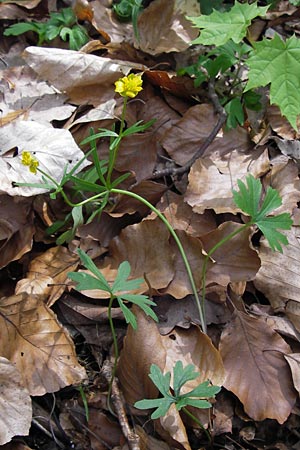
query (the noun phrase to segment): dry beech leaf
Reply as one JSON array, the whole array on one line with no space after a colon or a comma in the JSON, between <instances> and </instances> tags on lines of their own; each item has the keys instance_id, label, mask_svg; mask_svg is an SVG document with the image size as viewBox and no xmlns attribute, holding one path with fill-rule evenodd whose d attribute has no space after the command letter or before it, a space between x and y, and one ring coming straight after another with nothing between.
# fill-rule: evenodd
<instances>
[{"instance_id":1,"label":"dry beech leaf","mask_svg":"<svg viewBox=\"0 0 300 450\"><path fill-rule=\"evenodd\" d=\"M300 353L293 353L288 355L284 355L284 356L290 367L292 374L293 381L295 389L297 390L300 395Z\"/></svg>"},{"instance_id":2,"label":"dry beech leaf","mask_svg":"<svg viewBox=\"0 0 300 450\"><path fill-rule=\"evenodd\" d=\"M33 120L47 125L54 120L66 120L72 113L76 107L70 104L66 103L67 97L57 91L54 87L50 86L44 81L37 79L37 75L32 69L27 66L17 66L0 72L0 89L4 91L0 95L1 121L3 121L3 116L21 110L23 114L26 114L26 120ZM6 79L9 79L10 83L8 89Z\"/></svg>"},{"instance_id":3,"label":"dry beech leaf","mask_svg":"<svg viewBox=\"0 0 300 450\"><path fill-rule=\"evenodd\" d=\"M212 256L212 261L208 264L207 277L207 284L214 282L226 287L229 282L234 282L249 281L255 278L255 276L260 267L260 260L256 251L250 248L251 229L245 229L217 249ZM243 226L234 222L224 222L215 230L200 237L204 250L206 253L225 237Z\"/></svg>"},{"instance_id":4,"label":"dry beech leaf","mask_svg":"<svg viewBox=\"0 0 300 450\"><path fill-rule=\"evenodd\" d=\"M29 266L27 277L17 282L15 294L25 292L29 294L43 294L47 299L47 306L51 306L60 298L66 287L67 275L68 272L75 271L79 263L79 258L77 255L73 254L66 248L60 246L49 249L41 255L32 260Z\"/></svg>"},{"instance_id":5,"label":"dry beech leaf","mask_svg":"<svg viewBox=\"0 0 300 450\"><path fill-rule=\"evenodd\" d=\"M7 195L0 195L0 268L4 267L12 261L17 260L25 253L31 250L33 236L35 229L33 222L34 218L32 208L32 199L13 198Z\"/></svg>"},{"instance_id":6,"label":"dry beech leaf","mask_svg":"<svg viewBox=\"0 0 300 450\"><path fill-rule=\"evenodd\" d=\"M23 385L27 388L31 395L43 395L48 392L54 392L68 385L79 383L86 377L85 369L78 363L73 342L65 330L58 322L55 315L43 302L43 298L33 295L21 294L1 299L0 314L0 354L11 361L19 369L22 379Z\"/></svg>"},{"instance_id":7,"label":"dry beech leaf","mask_svg":"<svg viewBox=\"0 0 300 450\"><path fill-rule=\"evenodd\" d=\"M233 197L232 190L237 188L237 179L243 179L249 172L255 177L261 176L269 170L270 164L268 156L268 151L259 149L250 153L244 153L234 150L229 154L220 158L219 156L213 157L206 157L198 159L192 167L189 176L189 183L185 197L185 201L192 206L194 212L201 213L206 209L212 209L217 213L231 212L235 214L241 210L233 202Z\"/></svg>"},{"instance_id":8,"label":"dry beech leaf","mask_svg":"<svg viewBox=\"0 0 300 450\"><path fill-rule=\"evenodd\" d=\"M18 435L27 435L31 426L32 414L32 409L30 396L28 390L22 385L21 376L18 370L14 364L4 357L0 357L0 446L10 441L13 436Z\"/></svg>"},{"instance_id":9,"label":"dry beech leaf","mask_svg":"<svg viewBox=\"0 0 300 450\"><path fill-rule=\"evenodd\" d=\"M40 173L34 174L30 172L28 167L24 166L21 161L23 151L28 151L34 154L39 162L39 168L50 175L53 179L59 182L63 175L66 165L69 171L73 167L83 158L84 154L76 144L71 134L68 130L49 127L34 121L20 121L20 120L0 128L0 140L2 144L0 152L0 161L1 191L13 196L17 195L28 196L36 195L48 191L48 189L28 187L24 186L18 187L13 186L13 182L26 183L43 183L42 176ZM90 164L88 161L84 160L77 172ZM16 147L19 153L14 157L10 151Z\"/></svg>"},{"instance_id":10,"label":"dry beech leaf","mask_svg":"<svg viewBox=\"0 0 300 450\"><path fill-rule=\"evenodd\" d=\"M164 430L168 432L171 438L178 442L183 446L185 450L191 450L187 435L186 430L180 415L176 408L174 403L172 403L169 409L165 415L159 419L160 423Z\"/></svg>"},{"instance_id":11,"label":"dry beech leaf","mask_svg":"<svg viewBox=\"0 0 300 450\"><path fill-rule=\"evenodd\" d=\"M97 106L104 101L110 100L114 94L114 87L113 83L119 78L129 73L131 69L134 69L143 71L146 67L141 64L126 61L116 60L88 54L76 51L55 48L27 47L23 55L28 65L43 79L47 81L62 92L66 93L77 103L91 103Z\"/></svg>"},{"instance_id":12,"label":"dry beech leaf","mask_svg":"<svg viewBox=\"0 0 300 450\"><path fill-rule=\"evenodd\" d=\"M185 164L196 152L199 148L206 140L217 121L213 106L208 104L201 104L189 108L180 120L172 123L172 125L161 140L161 144L175 162L180 165ZM253 148L253 144L250 141L249 136L247 131L239 127L226 133L220 132L205 152L205 156L216 154L219 158L223 155L231 154L233 150L243 153Z\"/></svg>"},{"instance_id":13,"label":"dry beech leaf","mask_svg":"<svg viewBox=\"0 0 300 450\"><path fill-rule=\"evenodd\" d=\"M284 358L285 354L292 353L289 345L261 318L254 318L242 312L235 311L231 321L226 326L222 334L220 344L220 350L226 372L224 387L235 394L243 404L245 411L253 420L260 421L266 419L275 419L281 424L289 417L296 400L296 393L293 387L290 370Z\"/></svg>"},{"instance_id":14,"label":"dry beech leaf","mask_svg":"<svg viewBox=\"0 0 300 450\"><path fill-rule=\"evenodd\" d=\"M155 438L149 434L148 435L144 429L141 426L137 425L135 427L135 431L138 435L140 439L140 445L142 450L171 450L171 447L166 443L162 441Z\"/></svg>"},{"instance_id":15,"label":"dry beech leaf","mask_svg":"<svg viewBox=\"0 0 300 450\"><path fill-rule=\"evenodd\" d=\"M138 19L139 41L135 42L135 46L147 53L152 55L156 55L161 53L178 52L185 50L189 47L191 41L197 37L198 32L185 17L187 15L198 16L200 13L200 6L194 0L186 0L183 2L180 0L154 0L147 8L143 10Z\"/></svg>"},{"instance_id":16,"label":"dry beech leaf","mask_svg":"<svg viewBox=\"0 0 300 450\"><path fill-rule=\"evenodd\" d=\"M288 246L283 246L283 253L277 252L273 252L268 245L266 239L261 239L260 243L259 254L261 261L261 267L256 276L254 281L255 287L265 295L271 304L275 312L277 311L284 312L299 332L300 330L300 303L299 299L300 293L300 254L299 231L299 227L292 227L292 229L284 232L289 242Z\"/></svg>"}]
</instances>

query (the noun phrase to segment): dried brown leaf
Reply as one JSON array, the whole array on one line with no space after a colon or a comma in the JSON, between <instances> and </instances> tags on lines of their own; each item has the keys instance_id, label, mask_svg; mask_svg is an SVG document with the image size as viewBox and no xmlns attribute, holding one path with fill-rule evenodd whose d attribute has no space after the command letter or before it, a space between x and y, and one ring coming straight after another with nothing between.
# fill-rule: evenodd
<instances>
[{"instance_id":1,"label":"dried brown leaf","mask_svg":"<svg viewBox=\"0 0 300 450\"><path fill-rule=\"evenodd\" d=\"M32 409L30 396L28 391L22 384L21 377L19 371L14 364L4 357L0 357L0 446L10 441L13 436L18 435L27 435L31 426L32 414Z\"/></svg>"},{"instance_id":2,"label":"dried brown leaf","mask_svg":"<svg viewBox=\"0 0 300 450\"><path fill-rule=\"evenodd\" d=\"M218 248L213 254L207 270L207 284L214 282L219 284L225 287L230 282L248 281L254 279L256 274L260 267L260 260L256 251L250 247L251 229L245 229ZM224 222L215 230L200 237L204 250L206 253L224 238L233 232L237 231L242 225L232 222Z\"/></svg>"},{"instance_id":3,"label":"dried brown leaf","mask_svg":"<svg viewBox=\"0 0 300 450\"><path fill-rule=\"evenodd\" d=\"M24 254L31 250L33 235L35 230L33 222L32 199L23 199L16 197L13 198L7 195L0 195L0 268L5 267L10 262L19 259Z\"/></svg>"},{"instance_id":4,"label":"dried brown leaf","mask_svg":"<svg viewBox=\"0 0 300 450\"><path fill-rule=\"evenodd\" d=\"M27 277L17 282L15 294L25 292L29 294L43 294L47 299L46 304L50 307L60 298L66 287L67 275L68 272L75 271L79 263L79 258L77 255L73 254L66 248L59 246L50 249L32 260L29 266Z\"/></svg>"},{"instance_id":5,"label":"dried brown leaf","mask_svg":"<svg viewBox=\"0 0 300 450\"><path fill-rule=\"evenodd\" d=\"M245 412L254 420L275 419L280 423L284 422L290 414L296 399L296 394L294 390L289 368L284 358L285 354L292 353L289 346L262 318L254 318L244 313L236 311L222 333L220 344L220 350L226 372L224 387L234 393L244 405Z\"/></svg>"},{"instance_id":6,"label":"dried brown leaf","mask_svg":"<svg viewBox=\"0 0 300 450\"><path fill-rule=\"evenodd\" d=\"M293 381L295 389L297 390L300 395L300 353L293 353L288 355L284 355L284 356L290 367L292 374Z\"/></svg>"},{"instance_id":7,"label":"dried brown leaf","mask_svg":"<svg viewBox=\"0 0 300 450\"><path fill-rule=\"evenodd\" d=\"M270 302L275 312L278 311L284 312L299 332L300 330L300 304L299 300L300 290L300 262L299 258L300 252L299 235L299 231L298 227L294 227L289 231L285 232L290 245L283 247L283 253L277 252L273 252L265 239L261 239L259 251L259 256L261 260L261 267L256 276L254 283L257 289L264 293Z\"/></svg>"},{"instance_id":8,"label":"dried brown leaf","mask_svg":"<svg viewBox=\"0 0 300 450\"><path fill-rule=\"evenodd\" d=\"M31 395L42 395L48 392L54 392L66 386L80 382L86 377L85 370L78 362L73 342L65 330L58 322L54 313L45 305L40 297L32 295L22 294L1 299L0 314L0 354L12 362L20 372L23 384L29 391Z\"/></svg>"}]
</instances>

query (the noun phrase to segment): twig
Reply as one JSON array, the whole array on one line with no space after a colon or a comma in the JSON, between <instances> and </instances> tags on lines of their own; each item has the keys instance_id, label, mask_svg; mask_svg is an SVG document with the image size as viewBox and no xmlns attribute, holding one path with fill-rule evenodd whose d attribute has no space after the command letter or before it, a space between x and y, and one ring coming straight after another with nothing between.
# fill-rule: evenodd
<instances>
[{"instance_id":1,"label":"twig","mask_svg":"<svg viewBox=\"0 0 300 450\"><path fill-rule=\"evenodd\" d=\"M124 400L121 392L118 386L117 379L115 376L112 382L111 396L115 409L123 434L127 441L130 450L140 450L139 440L139 436L133 431L131 429L128 422L126 413L124 405ZM103 365L102 370L103 375L105 376L108 382L110 382L112 375L112 369L113 365L110 361L106 360Z\"/></svg>"},{"instance_id":2,"label":"twig","mask_svg":"<svg viewBox=\"0 0 300 450\"><path fill-rule=\"evenodd\" d=\"M222 127L226 120L226 113L224 109L220 103L214 87L214 84L211 79L208 83L208 92L211 100L213 104L215 110L219 116L218 120L216 124L207 138L203 143L198 150L187 163L180 167L171 167L158 171L153 174L152 179L161 178L165 176L176 176L181 175L189 171L194 162L203 155L205 151L214 140Z\"/></svg>"}]
</instances>

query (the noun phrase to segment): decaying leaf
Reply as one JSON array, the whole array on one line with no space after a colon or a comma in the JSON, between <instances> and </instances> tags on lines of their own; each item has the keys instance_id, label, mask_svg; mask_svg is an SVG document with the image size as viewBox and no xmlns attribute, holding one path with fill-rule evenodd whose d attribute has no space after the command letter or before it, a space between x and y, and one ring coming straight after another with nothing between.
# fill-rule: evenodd
<instances>
[{"instance_id":1,"label":"decaying leaf","mask_svg":"<svg viewBox=\"0 0 300 450\"><path fill-rule=\"evenodd\" d=\"M79 383L86 377L85 370L78 362L73 342L66 331L58 322L55 315L43 302L43 297L21 294L1 299L0 312L0 354L12 362L20 372L22 383L28 390L31 395L42 395L48 392L54 392L68 385Z\"/></svg>"},{"instance_id":2,"label":"decaying leaf","mask_svg":"<svg viewBox=\"0 0 300 450\"><path fill-rule=\"evenodd\" d=\"M22 385L21 376L19 371L14 364L4 357L0 357L0 446L10 441L13 436L18 435L27 435L31 426L32 414L32 409L30 396L28 390Z\"/></svg>"},{"instance_id":3,"label":"decaying leaf","mask_svg":"<svg viewBox=\"0 0 300 450\"><path fill-rule=\"evenodd\" d=\"M283 356L292 352L289 346L262 318L254 318L244 313L236 311L222 333L220 345L220 351L226 371L226 376L224 387L234 393L241 401L247 414L254 420L275 419L280 423L284 422L290 414L296 400L296 393L293 387L290 370Z\"/></svg>"}]
</instances>

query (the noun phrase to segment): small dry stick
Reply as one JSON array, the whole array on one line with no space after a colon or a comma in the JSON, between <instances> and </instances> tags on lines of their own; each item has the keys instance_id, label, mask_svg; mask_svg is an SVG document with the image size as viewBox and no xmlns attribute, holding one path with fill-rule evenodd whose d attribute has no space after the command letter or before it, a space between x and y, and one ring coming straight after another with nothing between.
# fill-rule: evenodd
<instances>
[{"instance_id":1,"label":"small dry stick","mask_svg":"<svg viewBox=\"0 0 300 450\"><path fill-rule=\"evenodd\" d=\"M115 376L112 382L111 398L115 408L115 411L117 415L123 434L127 441L130 450L140 450L139 440L139 436L133 431L131 429L128 422L126 413L124 405L124 401L123 396L118 386L117 378ZM109 383L111 379L112 375L112 369L113 365L110 361L106 360L104 363L101 371Z\"/></svg>"},{"instance_id":2,"label":"small dry stick","mask_svg":"<svg viewBox=\"0 0 300 450\"><path fill-rule=\"evenodd\" d=\"M171 167L155 172L152 177L154 179L161 178L165 176L176 176L181 175L189 171L191 167L197 159L201 157L212 142L213 142L226 120L226 113L224 109L221 105L218 97L215 91L213 82L210 80L208 83L208 89L209 95L215 109L219 116L218 120L216 124L207 138L203 143L198 150L187 163L180 167Z\"/></svg>"}]
</instances>

